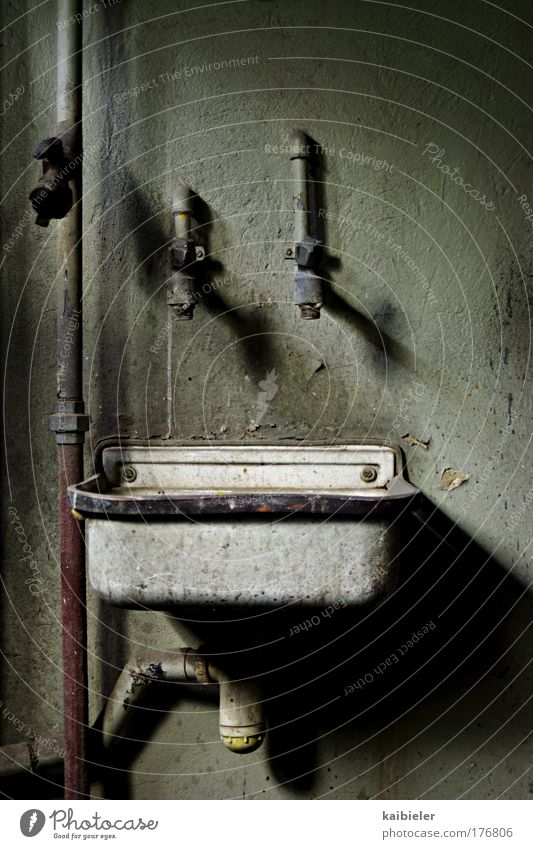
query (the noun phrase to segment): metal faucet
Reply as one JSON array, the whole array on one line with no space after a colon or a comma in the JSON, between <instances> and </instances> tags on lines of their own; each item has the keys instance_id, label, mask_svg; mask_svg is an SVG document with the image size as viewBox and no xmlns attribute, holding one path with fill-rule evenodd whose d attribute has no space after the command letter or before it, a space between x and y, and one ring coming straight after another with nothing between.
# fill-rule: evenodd
<instances>
[{"instance_id":1,"label":"metal faucet","mask_svg":"<svg viewBox=\"0 0 533 849\"><path fill-rule=\"evenodd\" d=\"M322 305L322 282L315 270L320 263L322 243L310 235L309 176L311 157L311 141L303 130L293 130L290 135L290 154L295 188L294 205L294 220L295 238L294 247L286 250L286 258L296 261L296 269L294 281L294 302L298 305L302 320L312 320L319 319Z\"/></svg>"},{"instance_id":2,"label":"metal faucet","mask_svg":"<svg viewBox=\"0 0 533 849\"><path fill-rule=\"evenodd\" d=\"M173 209L175 228L175 236L172 240L169 249L171 260L171 265L173 272L168 281L167 288L167 304L174 310L176 319L181 320L191 320L193 316L193 311L199 296L197 285L198 265L205 257L205 248L197 243L193 235L194 231L193 206L193 193L190 188L182 184L178 184L173 194Z\"/></svg>"}]
</instances>

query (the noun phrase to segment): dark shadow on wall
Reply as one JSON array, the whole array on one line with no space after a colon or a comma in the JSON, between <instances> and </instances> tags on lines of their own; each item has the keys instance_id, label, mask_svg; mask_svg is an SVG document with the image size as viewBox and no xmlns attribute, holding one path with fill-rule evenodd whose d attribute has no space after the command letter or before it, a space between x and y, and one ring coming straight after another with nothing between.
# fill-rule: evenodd
<instances>
[{"instance_id":1,"label":"dark shadow on wall","mask_svg":"<svg viewBox=\"0 0 533 849\"><path fill-rule=\"evenodd\" d=\"M279 676L277 706L270 713L271 726L275 715L280 724L268 736L269 755L275 776L306 798L311 795L321 763L320 746L316 741L333 735L337 756L353 758L354 786L340 798L357 797L364 783L357 780L358 749L375 761L364 782L377 785L388 796L387 786L402 777L403 766L390 763L385 771L378 753L381 748L387 759L399 740L408 747L412 719L423 706L426 721L443 713L443 725L454 729L459 717L476 718L499 696L520 670L520 658L508 648L521 629L519 606L526 590L482 549L439 513L426 525L413 515L406 518L404 532L409 542L402 554L401 580L395 593L366 617L341 609L325 622L319 610L320 625L286 640L285 663L291 650L308 656ZM520 717L510 714L501 720L520 727ZM434 507L425 501L420 515L431 515ZM524 683L519 680L512 686L519 692ZM408 796L408 782L402 790Z\"/></svg>"}]
</instances>

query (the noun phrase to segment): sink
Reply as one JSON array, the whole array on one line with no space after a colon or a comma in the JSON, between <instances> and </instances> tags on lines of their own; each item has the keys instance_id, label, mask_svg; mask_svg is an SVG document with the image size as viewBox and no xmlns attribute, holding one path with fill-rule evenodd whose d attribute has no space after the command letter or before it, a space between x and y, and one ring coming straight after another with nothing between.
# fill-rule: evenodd
<instances>
[{"instance_id":1,"label":"sink","mask_svg":"<svg viewBox=\"0 0 533 849\"><path fill-rule=\"evenodd\" d=\"M405 478L400 449L387 441L364 441L347 444L178 444L107 440L97 450L94 476L69 488L70 506L85 519L89 577L93 590L105 600L120 606L160 609L206 606L216 607L351 606L378 600L395 586L402 513L418 492Z\"/></svg>"}]
</instances>

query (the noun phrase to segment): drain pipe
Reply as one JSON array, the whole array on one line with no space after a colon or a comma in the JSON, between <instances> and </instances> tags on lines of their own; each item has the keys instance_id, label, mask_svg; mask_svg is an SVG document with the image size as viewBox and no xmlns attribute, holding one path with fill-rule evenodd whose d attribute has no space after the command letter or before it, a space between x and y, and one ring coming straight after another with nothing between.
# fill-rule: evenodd
<instances>
[{"instance_id":1,"label":"drain pipe","mask_svg":"<svg viewBox=\"0 0 533 849\"><path fill-rule=\"evenodd\" d=\"M78 23L57 30L57 138L49 139L39 145L34 155L43 161L44 172L39 182L39 193L31 192L32 204L38 213L37 223L46 226L49 218L59 218L58 233L59 268L57 290L57 400L55 412L51 417L50 428L55 433L59 476L59 504L62 644L64 701L64 799L87 798L90 794L86 758L88 711L86 640L86 600L85 545L81 526L72 514L67 501L67 486L83 480L83 453L84 433L88 428L88 418L84 413L82 390L82 188L81 183L82 25ZM57 0L58 20L83 20L83 7L81 0ZM52 178L47 179L47 168L55 168Z\"/></svg>"},{"instance_id":2,"label":"drain pipe","mask_svg":"<svg viewBox=\"0 0 533 849\"><path fill-rule=\"evenodd\" d=\"M104 747L109 748L123 736L130 713L129 708L138 704L149 686L156 682L218 684L220 700L219 729L221 740L228 749L237 753L247 753L259 748L264 738L265 730L260 689L254 679L240 680L232 679L227 673L211 663L208 657L190 648L180 648L170 651L149 652L134 656L122 671L105 706L102 719L102 739Z\"/></svg>"},{"instance_id":3,"label":"drain pipe","mask_svg":"<svg viewBox=\"0 0 533 849\"><path fill-rule=\"evenodd\" d=\"M43 741L33 739L28 742L14 743L0 749L0 780L14 776L30 773L38 773L47 769L58 768L63 765L64 744L62 739L49 738Z\"/></svg>"},{"instance_id":4,"label":"drain pipe","mask_svg":"<svg viewBox=\"0 0 533 849\"><path fill-rule=\"evenodd\" d=\"M296 266L294 282L294 301L298 306L302 320L319 320L323 300L321 278L314 272L314 267L318 265L321 243L310 235L310 224L311 214L309 198L309 181L312 158L311 149L311 141L303 130L293 130L290 135L290 142L289 146L294 190L294 247L287 250L285 255L287 259L294 259Z\"/></svg>"}]
</instances>

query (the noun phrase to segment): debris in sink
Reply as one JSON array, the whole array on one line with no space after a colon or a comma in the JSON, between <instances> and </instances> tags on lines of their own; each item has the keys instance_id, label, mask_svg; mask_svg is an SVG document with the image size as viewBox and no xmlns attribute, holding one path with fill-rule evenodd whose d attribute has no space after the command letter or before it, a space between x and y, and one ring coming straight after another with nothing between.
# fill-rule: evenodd
<instances>
[{"instance_id":1,"label":"debris in sink","mask_svg":"<svg viewBox=\"0 0 533 849\"><path fill-rule=\"evenodd\" d=\"M470 475L457 469L448 468L444 470L439 486L439 489L446 491L452 491L461 485L469 479Z\"/></svg>"}]
</instances>

